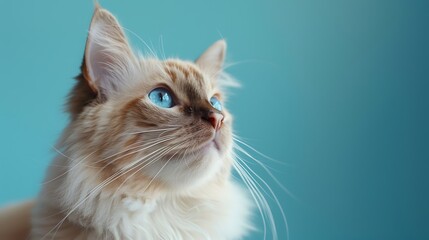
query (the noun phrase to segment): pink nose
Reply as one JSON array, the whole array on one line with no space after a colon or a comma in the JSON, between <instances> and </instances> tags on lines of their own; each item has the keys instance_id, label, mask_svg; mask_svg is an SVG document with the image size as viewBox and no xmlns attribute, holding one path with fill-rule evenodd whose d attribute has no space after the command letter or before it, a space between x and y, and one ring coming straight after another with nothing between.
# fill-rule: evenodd
<instances>
[{"instance_id":1,"label":"pink nose","mask_svg":"<svg viewBox=\"0 0 429 240\"><path fill-rule=\"evenodd\" d=\"M206 120L213 126L213 127L215 130L219 130L221 128L223 121L224 117L223 114L210 111L207 115L202 118Z\"/></svg>"}]
</instances>

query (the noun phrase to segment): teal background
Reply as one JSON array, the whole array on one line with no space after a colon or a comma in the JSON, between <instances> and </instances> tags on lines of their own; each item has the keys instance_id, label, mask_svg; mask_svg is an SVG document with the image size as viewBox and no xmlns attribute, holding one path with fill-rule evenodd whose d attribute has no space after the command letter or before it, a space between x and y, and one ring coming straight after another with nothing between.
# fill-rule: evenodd
<instances>
[{"instance_id":1,"label":"teal background","mask_svg":"<svg viewBox=\"0 0 429 240\"><path fill-rule=\"evenodd\" d=\"M114 13L125 27L132 30L161 53L160 35L167 56L179 56L186 59L193 59L215 40L225 36L229 45L228 60L239 63L227 70L242 82L243 87L234 90L228 106L235 115L235 127L239 135L258 150L285 164L279 164L263 158L258 158L271 167L282 183L295 195L296 200L283 191L256 165L254 169L271 184L283 206L288 219L290 240L307 239L429 239L429 113L429 46L429 3L425 1L326 0L190 1L105 1L101 4ZM62 110L64 99L74 82L72 78L78 73L93 7L92 1L0 1L0 66L1 70L0 121L0 205L33 197L37 194L45 170L54 153L51 147L68 121ZM280 239L286 239L286 230L282 227L278 209L274 208L279 225ZM144 45L135 37L130 36L134 46L144 50ZM262 239L261 233L256 233L247 239Z\"/></svg>"}]
</instances>

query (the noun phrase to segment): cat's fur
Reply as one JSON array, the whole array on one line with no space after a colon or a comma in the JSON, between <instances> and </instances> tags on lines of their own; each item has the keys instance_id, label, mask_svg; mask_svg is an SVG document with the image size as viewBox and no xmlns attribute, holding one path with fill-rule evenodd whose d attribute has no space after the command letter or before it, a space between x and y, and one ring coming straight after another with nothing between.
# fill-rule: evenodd
<instances>
[{"instance_id":1,"label":"cat's fur","mask_svg":"<svg viewBox=\"0 0 429 240\"><path fill-rule=\"evenodd\" d=\"M213 44L194 62L171 59L161 60L134 55L118 22L109 12L100 7L96 7L89 31L81 74L69 97L68 108L72 121L66 129L58 146L60 153L50 166L43 188L36 201L32 219L31 239L109 239L180 240L203 239L224 240L241 239L250 228L249 218L250 204L245 192L232 181L230 174L233 161L231 115L224 107L221 112L211 106L209 100L213 95L223 101L224 97L222 86L222 69L226 48L225 42L221 40ZM148 93L158 86L165 86L173 92L176 105L172 108L160 108L149 101Z\"/></svg>"}]
</instances>

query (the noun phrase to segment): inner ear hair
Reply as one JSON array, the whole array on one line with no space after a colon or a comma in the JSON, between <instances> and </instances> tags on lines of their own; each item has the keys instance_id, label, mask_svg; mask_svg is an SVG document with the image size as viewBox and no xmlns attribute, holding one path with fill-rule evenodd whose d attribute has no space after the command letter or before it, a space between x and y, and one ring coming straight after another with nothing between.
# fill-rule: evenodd
<instances>
[{"instance_id":1,"label":"inner ear hair","mask_svg":"<svg viewBox=\"0 0 429 240\"><path fill-rule=\"evenodd\" d=\"M222 70L226 54L227 45L226 44L226 40L222 39L217 41L213 44L203 53L200 56L195 62L200 68L211 76L213 77L217 77Z\"/></svg>"}]
</instances>

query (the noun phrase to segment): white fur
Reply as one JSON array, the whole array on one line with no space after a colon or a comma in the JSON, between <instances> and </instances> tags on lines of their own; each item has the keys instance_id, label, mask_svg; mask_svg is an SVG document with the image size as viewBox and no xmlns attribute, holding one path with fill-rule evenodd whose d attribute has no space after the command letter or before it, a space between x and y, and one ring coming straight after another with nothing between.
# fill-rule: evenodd
<instances>
[{"instance_id":1,"label":"white fur","mask_svg":"<svg viewBox=\"0 0 429 240\"><path fill-rule=\"evenodd\" d=\"M35 225L31 239L49 239L53 238L64 239L111 239L155 240L159 239L172 240L189 240L196 239L226 240L241 239L250 228L249 217L250 203L245 193L235 183L227 182L222 187L208 186L184 193L179 194L169 193L164 193L146 198L145 194L136 192L134 196L128 196L124 197L123 192L118 192L112 196L111 192L101 189L91 194L94 188L94 179L88 168L82 165L78 165L69 172L65 179L58 182L50 182L51 187L56 186L64 192L61 199L55 198L56 193L45 190L40 194L37 204L36 218L32 219ZM65 214L56 216L58 209L54 206L62 206L67 209L73 210L64 213L71 213L64 222ZM50 222L49 227L42 228L40 218ZM54 163L63 163L64 159L57 159ZM37 216L37 212L44 212L44 215ZM62 225L59 231L51 226L59 227ZM55 172L55 166L49 170ZM63 236L66 231L69 237ZM62 174L60 170L56 175ZM71 227L74 231L68 231Z\"/></svg>"}]
</instances>

